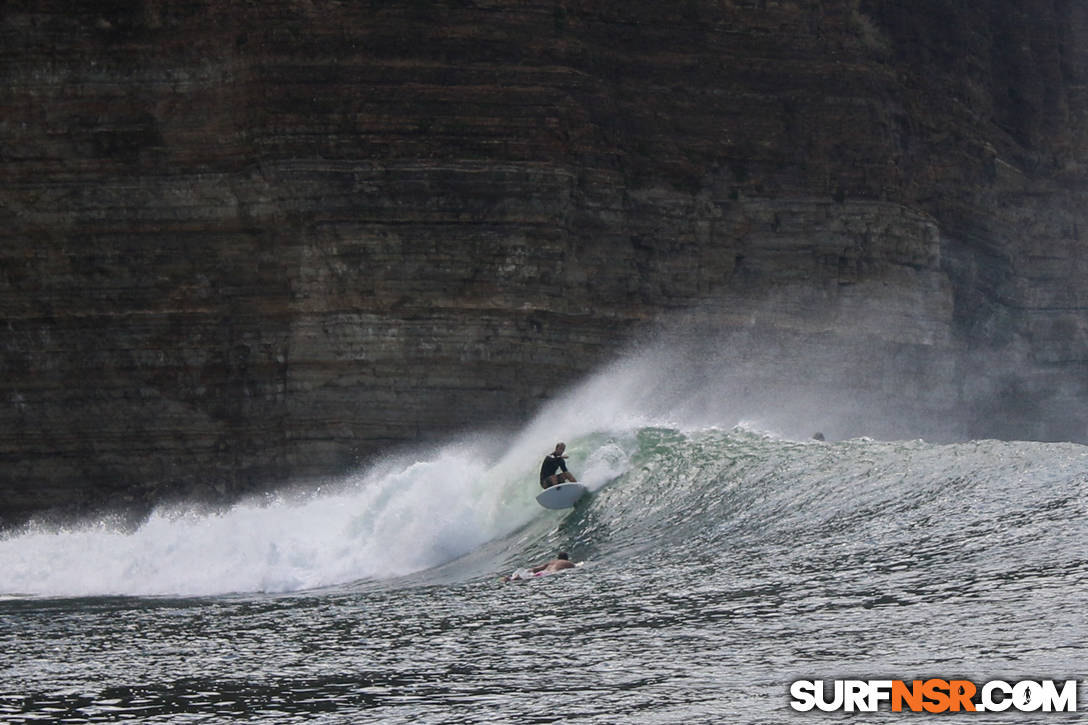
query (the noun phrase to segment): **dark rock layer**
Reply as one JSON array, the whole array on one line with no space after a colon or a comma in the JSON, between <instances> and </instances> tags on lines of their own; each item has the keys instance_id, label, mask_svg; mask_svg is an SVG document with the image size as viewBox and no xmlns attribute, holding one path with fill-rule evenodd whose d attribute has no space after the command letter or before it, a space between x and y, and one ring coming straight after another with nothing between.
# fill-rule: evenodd
<instances>
[{"instance_id":1,"label":"dark rock layer","mask_svg":"<svg viewBox=\"0 0 1088 725\"><path fill-rule=\"evenodd\" d=\"M229 498L281 482L334 473L391 446L435 438L466 425L516 423L568 383L614 354L631 333L678 311L692 313L696 335L760 327L791 338L768 365L806 348L831 369L842 339L861 340L870 353L858 376L826 381L887 402L905 394L916 413L939 415L946 435L1086 439L1088 265L1079 237L1088 198L1088 8L1070 0L808 0L327 2L75 2L16 0L3 4L0 28L0 312L3 318L0 388L0 515L8 523L45 509L88 511L107 505L143 506L168 497ZM781 374L797 378L805 365L782 365ZM980 367L988 350L1002 361Z\"/></svg>"}]
</instances>

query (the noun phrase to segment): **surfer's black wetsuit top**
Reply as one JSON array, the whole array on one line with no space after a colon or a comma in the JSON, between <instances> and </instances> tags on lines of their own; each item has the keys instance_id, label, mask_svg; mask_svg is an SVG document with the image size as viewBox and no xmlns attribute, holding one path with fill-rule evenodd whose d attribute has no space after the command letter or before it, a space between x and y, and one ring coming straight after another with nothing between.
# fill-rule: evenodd
<instances>
[{"instance_id":1,"label":"surfer's black wetsuit top","mask_svg":"<svg viewBox=\"0 0 1088 725\"><path fill-rule=\"evenodd\" d=\"M567 473L567 468L563 458L552 453L547 456L543 461L540 473L540 478L542 485L546 485L546 478L556 473L558 468Z\"/></svg>"}]
</instances>

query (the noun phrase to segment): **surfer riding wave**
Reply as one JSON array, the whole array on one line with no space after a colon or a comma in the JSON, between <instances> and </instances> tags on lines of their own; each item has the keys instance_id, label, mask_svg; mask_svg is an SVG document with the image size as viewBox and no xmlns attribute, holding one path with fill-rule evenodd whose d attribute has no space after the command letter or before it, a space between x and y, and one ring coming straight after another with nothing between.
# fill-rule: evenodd
<instances>
[{"instance_id":1,"label":"surfer riding wave","mask_svg":"<svg viewBox=\"0 0 1088 725\"><path fill-rule=\"evenodd\" d=\"M542 464L540 472L540 486L545 489L563 482L577 482L577 479L568 470L564 459L565 443L561 442L556 445L554 451L546 456ZM561 469L562 473L558 473Z\"/></svg>"}]
</instances>

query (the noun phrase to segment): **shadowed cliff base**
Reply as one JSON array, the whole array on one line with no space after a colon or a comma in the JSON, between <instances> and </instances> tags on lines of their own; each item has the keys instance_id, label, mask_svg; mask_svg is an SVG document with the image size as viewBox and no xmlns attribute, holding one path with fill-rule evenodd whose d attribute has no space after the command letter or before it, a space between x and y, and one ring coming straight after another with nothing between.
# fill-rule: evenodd
<instances>
[{"instance_id":1,"label":"shadowed cliff base","mask_svg":"<svg viewBox=\"0 0 1088 725\"><path fill-rule=\"evenodd\" d=\"M828 394L811 411L847 405L827 434L937 435L926 423L943 420L942 436L1082 439L1088 357L1088 263L1079 234L1088 226L1088 7L1049 0L587 2L421 1L313 5L289 0L128 4L16 0L0 13L0 315L0 519L9 523L46 509L85 513L110 506L141 511L167 498L228 502L244 494L351 470L390 449L420 445L484 425L517 428L566 387L613 359L632 336L683 310L702 309L701 340L749 336L754 342L738 363L764 396L803 400L815 379Z\"/></svg>"}]
</instances>

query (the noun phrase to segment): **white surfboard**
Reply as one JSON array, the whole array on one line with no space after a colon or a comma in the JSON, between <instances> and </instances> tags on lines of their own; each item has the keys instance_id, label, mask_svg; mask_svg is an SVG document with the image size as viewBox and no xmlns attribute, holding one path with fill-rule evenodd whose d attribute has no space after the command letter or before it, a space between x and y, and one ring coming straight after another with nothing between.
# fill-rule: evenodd
<instances>
[{"instance_id":1,"label":"white surfboard","mask_svg":"<svg viewBox=\"0 0 1088 725\"><path fill-rule=\"evenodd\" d=\"M562 509L572 507L587 491L586 487L581 484L568 482L559 484L545 489L535 498L541 506L550 509Z\"/></svg>"}]
</instances>

